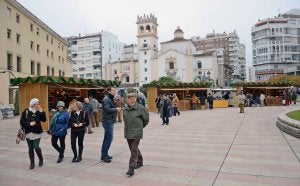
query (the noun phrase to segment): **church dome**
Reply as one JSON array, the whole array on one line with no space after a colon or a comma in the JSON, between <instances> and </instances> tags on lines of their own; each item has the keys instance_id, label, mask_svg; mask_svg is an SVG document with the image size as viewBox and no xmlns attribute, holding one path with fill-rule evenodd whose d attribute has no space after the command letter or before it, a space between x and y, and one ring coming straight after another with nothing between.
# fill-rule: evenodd
<instances>
[{"instance_id":1,"label":"church dome","mask_svg":"<svg viewBox=\"0 0 300 186\"><path fill-rule=\"evenodd\" d=\"M178 26L174 33L174 39L177 38L177 39L180 38L184 38L184 33L182 29Z\"/></svg>"}]
</instances>

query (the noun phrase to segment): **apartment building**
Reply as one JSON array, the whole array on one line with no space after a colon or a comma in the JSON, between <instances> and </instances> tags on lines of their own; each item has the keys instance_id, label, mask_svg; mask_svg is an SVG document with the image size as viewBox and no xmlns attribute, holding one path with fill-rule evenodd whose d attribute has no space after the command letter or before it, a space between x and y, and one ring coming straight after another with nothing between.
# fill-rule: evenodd
<instances>
[{"instance_id":1,"label":"apartment building","mask_svg":"<svg viewBox=\"0 0 300 186\"><path fill-rule=\"evenodd\" d=\"M255 81L265 81L269 79L274 76L282 74L297 74L300 68L300 9L293 9L283 14L279 14L277 17L260 20L253 26L251 31L252 37L252 44L253 66L255 70Z\"/></svg>"},{"instance_id":2,"label":"apartment building","mask_svg":"<svg viewBox=\"0 0 300 186\"><path fill-rule=\"evenodd\" d=\"M0 104L6 104L13 103L14 91L9 85L9 79L15 77L40 76L71 76L72 70L72 65L67 59L67 41L64 39L28 10L15 0L0 0L0 24L1 22L0 31L0 41L1 45L0 50L0 77L3 82L0 95Z\"/></svg>"},{"instance_id":3,"label":"apartment building","mask_svg":"<svg viewBox=\"0 0 300 186\"><path fill-rule=\"evenodd\" d=\"M69 46L68 51L68 55L70 59L74 62L73 67L73 77L91 79L106 79L105 65L113 62L122 60L123 53L124 43L118 41L118 37L112 33L105 31L101 31L103 32L88 34L84 36L79 35L78 37L74 36L67 38Z\"/></svg>"},{"instance_id":4,"label":"apartment building","mask_svg":"<svg viewBox=\"0 0 300 186\"><path fill-rule=\"evenodd\" d=\"M205 38L201 38L197 36L192 37L192 41L194 42L197 51L212 52L216 52L217 56L218 66L218 86L228 86L232 83L244 81L246 77L246 66L245 49L245 45L240 43L239 37L235 31L228 34L224 32L222 33L215 33L215 32L207 34Z\"/></svg>"}]
</instances>

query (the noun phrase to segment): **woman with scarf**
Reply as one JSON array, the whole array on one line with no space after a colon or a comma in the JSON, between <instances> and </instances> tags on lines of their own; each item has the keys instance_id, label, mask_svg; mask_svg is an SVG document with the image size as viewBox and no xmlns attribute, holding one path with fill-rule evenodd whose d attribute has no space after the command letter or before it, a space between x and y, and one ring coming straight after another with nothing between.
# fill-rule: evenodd
<instances>
[{"instance_id":1,"label":"woman with scarf","mask_svg":"<svg viewBox=\"0 0 300 186\"><path fill-rule=\"evenodd\" d=\"M29 108L25 109L22 113L20 120L20 123L23 129L25 129L27 145L28 145L30 162L30 169L32 169L35 167L34 158L34 149L39 159L39 166L41 167L43 164L43 158L41 148L39 147L40 141L42 134L43 131L41 123L46 121L46 115L44 111L43 112L41 107L40 102L37 98L32 98L29 104Z\"/></svg>"},{"instance_id":2,"label":"woman with scarf","mask_svg":"<svg viewBox=\"0 0 300 186\"><path fill-rule=\"evenodd\" d=\"M63 161L65 148L65 138L67 134L67 130L69 125L69 115L67 111L65 109L65 103L62 101L58 101L57 104L57 110L54 115L52 121L50 129L51 129L50 132L52 134L51 143L52 141L52 146L58 151L59 155L57 162L57 163L61 163ZM60 142L60 148L58 145L58 138Z\"/></svg>"}]
</instances>

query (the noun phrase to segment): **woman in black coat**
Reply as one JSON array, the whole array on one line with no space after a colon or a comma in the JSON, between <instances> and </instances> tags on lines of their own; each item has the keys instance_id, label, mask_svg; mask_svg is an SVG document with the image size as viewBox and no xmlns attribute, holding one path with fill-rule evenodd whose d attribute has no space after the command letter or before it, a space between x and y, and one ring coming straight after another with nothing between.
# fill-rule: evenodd
<instances>
[{"instance_id":1,"label":"woman in black coat","mask_svg":"<svg viewBox=\"0 0 300 186\"><path fill-rule=\"evenodd\" d=\"M32 98L29 104L29 108L25 109L22 113L20 120L20 123L23 129L25 129L27 145L28 145L30 162L30 169L32 169L35 167L34 160L34 149L39 159L39 166L43 166L43 158L41 148L39 147L40 141L42 134L43 131L41 123L46 121L46 115L44 111L43 112L41 107L40 102L37 98Z\"/></svg>"},{"instance_id":2,"label":"woman in black coat","mask_svg":"<svg viewBox=\"0 0 300 186\"><path fill-rule=\"evenodd\" d=\"M85 127L87 127L89 123L89 119L87 114L86 112L82 110L83 106L83 104L81 102L77 101L74 105L74 107L75 111L72 111L70 116L69 123L69 124L71 128L71 146L74 156L72 160L72 162L79 162L82 160L83 144L84 137L85 133ZM77 155L76 141L78 137L78 144L79 150L78 148L78 153Z\"/></svg>"}]
</instances>

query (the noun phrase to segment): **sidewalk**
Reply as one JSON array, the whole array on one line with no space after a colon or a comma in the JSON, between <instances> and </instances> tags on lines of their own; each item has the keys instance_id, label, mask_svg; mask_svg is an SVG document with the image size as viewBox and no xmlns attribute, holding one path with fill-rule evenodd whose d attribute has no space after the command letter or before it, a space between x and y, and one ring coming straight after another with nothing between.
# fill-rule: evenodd
<instances>
[{"instance_id":1,"label":"sidewalk","mask_svg":"<svg viewBox=\"0 0 300 186\"><path fill-rule=\"evenodd\" d=\"M245 114L238 113L238 108L188 111L182 112L180 116L172 117L169 126L162 125L158 114L150 112L150 122L144 131L144 138L139 145L144 158L144 166L137 170L134 176L129 178L125 174L128 168L128 163L130 155L126 141L123 137L123 124L117 123L115 127L114 139L110 152L113 157L112 163L107 164L100 161L99 152L103 137L103 127L95 128L93 134L86 134L84 142L83 162L78 163L71 163L72 155L70 144L70 134L66 139L66 152L64 160L60 165L56 163L57 153L51 145L50 136L44 133L41 145L44 156L44 166L29 170L29 161L26 142L21 142L18 146L15 142L19 118L0 120L0 185L52 185L86 185L90 186L97 185L136 185L170 186L185 185L277 185L300 185L300 140L280 132L276 125L277 116L283 111L300 109L300 105L290 106L245 108Z\"/></svg>"}]
</instances>

